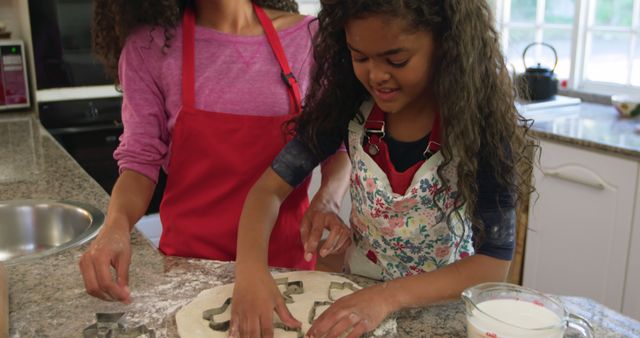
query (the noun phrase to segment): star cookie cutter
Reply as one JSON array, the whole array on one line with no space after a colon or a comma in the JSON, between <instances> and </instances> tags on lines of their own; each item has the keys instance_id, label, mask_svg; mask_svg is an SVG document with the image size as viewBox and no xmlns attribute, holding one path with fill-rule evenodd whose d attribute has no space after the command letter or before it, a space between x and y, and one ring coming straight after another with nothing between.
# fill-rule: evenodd
<instances>
[{"instance_id":1,"label":"star cookie cutter","mask_svg":"<svg viewBox=\"0 0 640 338\"><path fill-rule=\"evenodd\" d=\"M151 338L155 338L155 334L154 330L148 329L145 325L141 325L132 329L125 329L123 325L118 321L123 317L125 313L122 312L118 313L96 313L96 323L89 326L83 330L83 338L135 338L140 337Z\"/></svg>"},{"instance_id":2,"label":"star cookie cutter","mask_svg":"<svg viewBox=\"0 0 640 338\"><path fill-rule=\"evenodd\" d=\"M342 282L344 283L336 282L331 282L328 291L328 298L330 301L334 301L338 300L332 297L332 290L341 290L348 289L354 292L360 290L353 283L349 282Z\"/></svg>"},{"instance_id":3,"label":"star cookie cutter","mask_svg":"<svg viewBox=\"0 0 640 338\"><path fill-rule=\"evenodd\" d=\"M230 329L230 321L228 320L221 322L217 322L215 319L216 316L224 313L231 304L232 300L231 297L226 299L224 303L219 307L206 310L203 313L203 319L209 321L209 327L215 331L226 332ZM283 278L275 279L277 286L285 285L286 289L282 294L286 304L294 303L294 301L291 295L304 293L303 282L301 281L288 282L288 278ZM291 328L282 323L277 322L273 324L274 329L278 329L289 332L296 332L298 338L303 338L304 336L301 328Z\"/></svg>"},{"instance_id":4,"label":"star cookie cutter","mask_svg":"<svg viewBox=\"0 0 640 338\"><path fill-rule=\"evenodd\" d=\"M333 304L333 301L315 301L309 312L308 323L312 324L316 316L316 312L318 307L324 306L328 306Z\"/></svg>"},{"instance_id":5,"label":"star cookie cutter","mask_svg":"<svg viewBox=\"0 0 640 338\"><path fill-rule=\"evenodd\" d=\"M285 304L290 304L294 302L294 301L291 295L296 295L303 294L304 292L303 282L301 281L288 282L288 277L282 277L284 278L279 278L275 280L275 281L278 286L282 285L286 285L286 290L282 294L285 299Z\"/></svg>"}]
</instances>

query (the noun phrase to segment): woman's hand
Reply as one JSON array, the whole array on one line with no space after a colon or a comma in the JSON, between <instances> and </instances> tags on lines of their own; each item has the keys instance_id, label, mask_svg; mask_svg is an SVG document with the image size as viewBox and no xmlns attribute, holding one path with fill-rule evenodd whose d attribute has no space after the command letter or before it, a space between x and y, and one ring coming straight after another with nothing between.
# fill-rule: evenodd
<instances>
[{"instance_id":1,"label":"woman's hand","mask_svg":"<svg viewBox=\"0 0 640 338\"><path fill-rule=\"evenodd\" d=\"M343 334L350 331L348 338L358 337L377 328L384 319L394 311L389 300L389 296L386 291L386 283L366 288L339 299L317 318L307 333L307 337L326 338L330 338L339 337Z\"/></svg>"},{"instance_id":2,"label":"woman's hand","mask_svg":"<svg viewBox=\"0 0 640 338\"><path fill-rule=\"evenodd\" d=\"M125 222L121 222L114 224L105 225L96 238L87 249L82 256L79 263L79 267L81 271L85 287L88 293L93 296L108 301L120 301L126 304L130 303L130 293L128 287L128 274L131 261L130 232L129 227ZM116 280L113 280L110 267L113 267L116 271Z\"/></svg>"},{"instance_id":3,"label":"woman's hand","mask_svg":"<svg viewBox=\"0 0 640 338\"><path fill-rule=\"evenodd\" d=\"M299 321L295 319L288 309L277 285L269 272L263 267L261 268L249 269L242 271L237 271L235 284L232 299L231 321L229 335L230 337L253 338L272 338L274 334L273 324L274 320L274 310L285 325L295 329L303 325Z\"/></svg>"},{"instance_id":4,"label":"woman's hand","mask_svg":"<svg viewBox=\"0 0 640 338\"><path fill-rule=\"evenodd\" d=\"M345 251L351 244L351 230L341 219L338 214L338 210L339 206L332 205L320 200L314 199L310 205L303 218L301 225L301 237L305 250L305 260L310 261L314 252L316 252L325 228L329 231L329 235L320 249L319 253L321 257L326 257L327 255L341 253Z\"/></svg>"}]
</instances>

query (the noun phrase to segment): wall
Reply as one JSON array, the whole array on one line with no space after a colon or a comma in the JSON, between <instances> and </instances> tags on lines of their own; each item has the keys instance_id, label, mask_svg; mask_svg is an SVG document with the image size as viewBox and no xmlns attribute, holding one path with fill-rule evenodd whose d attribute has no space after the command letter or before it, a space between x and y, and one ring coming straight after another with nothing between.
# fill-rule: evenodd
<instances>
[{"instance_id":1,"label":"wall","mask_svg":"<svg viewBox=\"0 0 640 338\"><path fill-rule=\"evenodd\" d=\"M318 0L298 0L299 8L301 14L310 15L311 15L315 16L319 10L320 6L320 1Z\"/></svg>"},{"instance_id":2,"label":"wall","mask_svg":"<svg viewBox=\"0 0 640 338\"><path fill-rule=\"evenodd\" d=\"M12 32L11 39L22 39L23 35L21 30L17 8L16 4L18 0L0 0L0 21L4 22L7 26L7 30ZM28 0L22 0L26 2Z\"/></svg>"}]
</instances>

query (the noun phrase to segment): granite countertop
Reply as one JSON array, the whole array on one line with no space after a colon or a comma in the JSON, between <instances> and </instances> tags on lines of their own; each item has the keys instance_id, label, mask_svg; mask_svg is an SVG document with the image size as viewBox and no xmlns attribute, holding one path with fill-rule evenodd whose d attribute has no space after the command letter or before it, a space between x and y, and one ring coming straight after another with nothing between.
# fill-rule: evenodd
<instances>
[{"instance_id":1,"label":"granite countertop","mask_svg":"<svg viewBox=\"0 0 640 338\"><path fill-rule=\"evenodd\" d=\"M155 250L141 234L134 230L132 237L132 262L130 276L132 303L128 305L101 301L86 295L77 264L85 245L34 261L29 261L8 267L10 300L10 337L82 337L82 330L95 322L95 312L126 312L121 322L129 329L143 324L155 331L157 337L177 337L174 315L180 307L188 303L202 290L232 282L234 274L234 263L164 256ZM40 125L33 116L26 114L2 114L0 121L0 200L35 198L40 199L68 199L89 203L106 212L108 196L71 158ZM403 311L397 314L399 337L465 337L465 317L463 304L458 301ZM596 331L596 337L640 337L640 323L586 298L560 297L569 310L590 320ZM375 282L354 276L345 276L365 286Z\"/></svg>"},{"instance_id":2,"label":"granite countertop","mask_svg":"<svg viewBox=\"0 0 640 338\"><path fill-rule=\"evenodd\" d=\"M522 112L525 117L533 119L534 123L531 129L532 134L540 138L570 144L589 149L593 149L616 155L620 155L640 161L640 132L635 130L640 127L640 118L627 119L620 118L617 112L613 106L593 103L582 103L577 105L526 111Z\"/></svg>"}]
</instances>

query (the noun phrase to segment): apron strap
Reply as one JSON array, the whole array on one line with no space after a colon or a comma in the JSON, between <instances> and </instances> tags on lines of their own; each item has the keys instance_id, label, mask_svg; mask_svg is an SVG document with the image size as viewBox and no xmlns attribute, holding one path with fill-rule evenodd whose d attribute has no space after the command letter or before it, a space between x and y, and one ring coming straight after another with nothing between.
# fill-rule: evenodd
<instances>
[{"instance_id":1,"label":"apron strap","mask_svg":"<svg viewBox=\"0 0 640 338\"><path fill-rule=\"evenodd\" d=\"M288 88L290 103L290 114L298 114L301 110L301 96L299 87L296 79L290 68L278 35L272 22L263 9L254 3L253 4L254 10L264 30L269 43L280 65L282 78Z\"/></svg>"},{"instance_id":2,"label":"apron strap","mask_svg":"<svg viewBox=\"0 0 640 338\"><path fill-rule=\"evenodd\" d=\"M186 8L184 13L182 25L183 34L182 71L182 96L183 106L195 108L195 21L195 16L193 12L190 8ZM264 30L268 41L276 57L281 68L281 75L283 80L287 86L290 100L290 114L298 114L301 110L301 96L299 87L296 79L290 68L285 54L279 38L271 20L267 16L263 9L258 6L254 2L253 7Z\"/></svg>"},{"instance_id":3,"label":"apron strap","mask_svg":"<svg viewBox=\"0 0 640 338\"><path fill-rule=\"evenodd\" d=\"M441 129L440 114L437 110L435 113L432 129L431 132L425 153L425 157L435 154L441 147Z\"/></svg>"},{"instance_id":4,"label":"apron strap","mask_svg":"<svg viewBox=\"0 0 640 338\"><path fill-rule=\"evenodd\" d=\"M182 60L182 103L184 107L195 108L195 32L195 16L193 12L190 8L185 8L182 24L183 37Z\"/></svg>"},{"instance_id":5,"label":"apron strap","mask_svg":"<svg viewBox=\"0 0 640 338\"><path fill-rule=\"evenodd\" d=\"M375 104L365 123L364 127L366 135L373 134L371 138L377 142L385 136L385 121L384 112ZM425 157L432 155L440 149L441 145L441 133L440 114L436 111L431 132L428 141L427 146L424 152Z\"/></svg>"}]
</instances>

